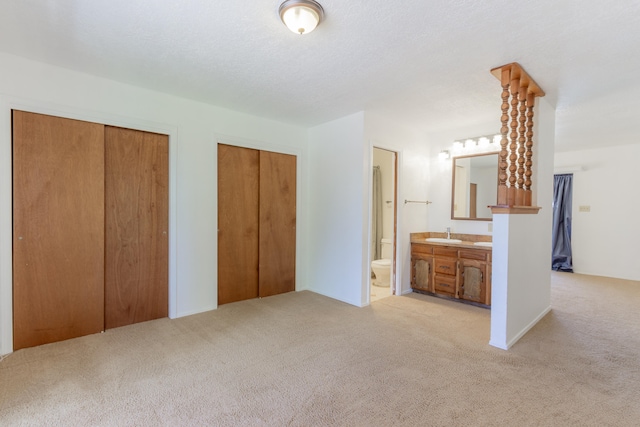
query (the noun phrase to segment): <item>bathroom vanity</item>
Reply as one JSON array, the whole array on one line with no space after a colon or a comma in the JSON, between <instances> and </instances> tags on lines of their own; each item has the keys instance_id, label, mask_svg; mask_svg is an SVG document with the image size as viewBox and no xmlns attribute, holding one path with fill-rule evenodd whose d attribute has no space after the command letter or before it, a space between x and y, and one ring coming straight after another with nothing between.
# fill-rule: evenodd
<instances>
[{"instance_id":1,"label":"bathroom vanity","mask_svg":"<svg viewBox=\"0 0 640 427\"><path fill-rule=\"evenodd\" d=\"M491 304L491 259L492 249L490 236L461 234L431 233L411 233L411 286L414 291L458 300L489 308Z\"/></svg>"}]
</instances>

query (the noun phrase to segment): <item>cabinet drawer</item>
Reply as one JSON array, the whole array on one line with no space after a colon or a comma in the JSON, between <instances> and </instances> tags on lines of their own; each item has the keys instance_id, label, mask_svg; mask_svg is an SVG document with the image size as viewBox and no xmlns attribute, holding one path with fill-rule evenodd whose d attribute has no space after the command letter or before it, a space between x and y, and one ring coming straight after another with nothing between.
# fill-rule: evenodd
<instances>
[{"instance_id":1,"label":"cabinet drawer","mask_svg":"<svg viewBox=\"0 0 640 427\"><path fill-rule=\"evenodd\" d=\"M471 259L476 260L487 261L487 259L488 251L482 250L473 250L469 249L471 250L460 250L460 258Z\"/></svg>"},{"instance_id":2,"label":"cabinet drawer","mask_svg":"<svg viewBox=\"0 0 640 427\"><path fill-rule=\"evenodd\" d=\"M458 254L458 250L456 249L447 248L439 247L434 247L433 250L434 255L457 258Z\"/></svg>"},{"instance_id":3,"label":"cabinet drawer","mask_svg":"<svg viewBox=\"0 0 640 427\"><path fill-rule=\"evenodd\" d=\"M435 270L436 274L456 275L456 267L457 263L455 259L448 259L436 258L435 261L434 272Z\"/></svg>"},{"instance_id":4,"label":"cabinet drawer","mask_svg":"<svg viewBox=\"0 0 640 427\"><path fill-rule=\"evenodd\" d=\"M413 243L411 245L411 253L429 254L429 255L433 253L433 247L425 244Z\"/></svg>"},{"instance_id":5,"label":"cabinet drawer","mask_svg":"<svg viewBox=\"0 0 640 427\"><path fill-rule=\"evenodd\" d=\"M451 276L442 276L436 274L434 284L435 292L446 293L451 295L455 295L456 278Z\"/></svg>"}]
</instances>

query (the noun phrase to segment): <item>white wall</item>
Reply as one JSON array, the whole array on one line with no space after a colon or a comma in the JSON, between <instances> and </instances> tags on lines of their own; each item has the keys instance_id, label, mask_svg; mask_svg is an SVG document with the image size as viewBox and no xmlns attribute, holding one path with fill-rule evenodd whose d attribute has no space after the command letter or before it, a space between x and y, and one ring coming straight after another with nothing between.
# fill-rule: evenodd
<instances>
[{"instance_id":1,"label":"white wall","mask_svg":"<svg viewBox=\"0 0 640 427\"><path fill-rule=\"evenodd\" d=\"M360 112L310 129L308 152L309 157L308 192L309 229L308 234L308 281L310 290L357 306L366 304L366 286L369 269L368 260L369 245L368 196L367 190L370 179L371 151L364 138L364 113Z\"/></svg>"},{"instance_id":2,"label":"white wall","mask_svg":"<svg viewBox=\"0 0 640 427\"><path fill-rule=\"evenodd\" d=\"M640 280L640 263L638 259L637 239L640 235L640 222L637 215L640 210L640 190L638 190L638 162L640 158L640 142L636 144L558 153L555 154L555 169L560 172L579 166L584 170L573 172L572 245L574 272L585 274L620 278L631 280ZM580 205L590 207L590 212L579 212Z\"/></svg>"},{"instance_id":3,"label":"white wall","mask_svg":"<svg viewBox=\"0 0 640 427\"><path fill-rule=\"evenodd\" d=\"M298 155L298 206L297 289L306 287L306 257L302 255L306 247L306 168L307 154L306 150L307 130L160 93L138 88L5 54L0 54L0 158L0 355L12 350L11 201L11 131L10 112L12 108L170 134L170 313L173 317L186 315L217 308L217 140Z\"/></svg>"},{"instance_id":4,"label":"white wall","mask_svg":"<svg viewBox=\"0 0 640 427\"><path fill-rule=\"evenodd\" d=\"M533 205L542 207L537 215L517 215L498 214L494 215L492 277L492 303L490 344L498 348L507 349L511 346L542 318L550 309L550 279L552 210L551 205L553 193L553 159L555 124L555 110L544 98L539 98L536 105L534 132L533 177Z\"/></svg>"}]
</instances>

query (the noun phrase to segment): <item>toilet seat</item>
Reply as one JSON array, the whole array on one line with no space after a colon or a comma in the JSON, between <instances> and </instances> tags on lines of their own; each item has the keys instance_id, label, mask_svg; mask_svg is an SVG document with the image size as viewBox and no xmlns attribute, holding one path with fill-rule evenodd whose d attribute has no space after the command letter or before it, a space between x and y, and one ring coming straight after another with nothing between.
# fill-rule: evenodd
<instances>
[{"instance_id":1,"label":"toilet seat","mask_svg":"<svg viewBox=\"0 0 640 427\"><path fill-rule=\"evenodd\" d=\"M372 261L372 265L378 266L381 267L387 267L391 265L391 260L389 259L378 259L380 260L376 260Z\"/></svg>"}]
</instances>

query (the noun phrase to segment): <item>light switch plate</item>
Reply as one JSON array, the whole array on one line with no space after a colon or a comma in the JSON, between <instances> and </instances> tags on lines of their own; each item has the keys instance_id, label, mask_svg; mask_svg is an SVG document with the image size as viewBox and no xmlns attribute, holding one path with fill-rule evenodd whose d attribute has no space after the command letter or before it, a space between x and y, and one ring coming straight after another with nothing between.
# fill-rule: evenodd
<instances>
[{"instance_id":1,"label":"light switch plate","mask_svg":"<svg viewBox=\"0 0 640 427\"><path fill-rule=\"evenodd\" d=\"M579 212L590 212L590 206L588 205L583 205L579 206Z\"/></svg>"}]
</instances>

